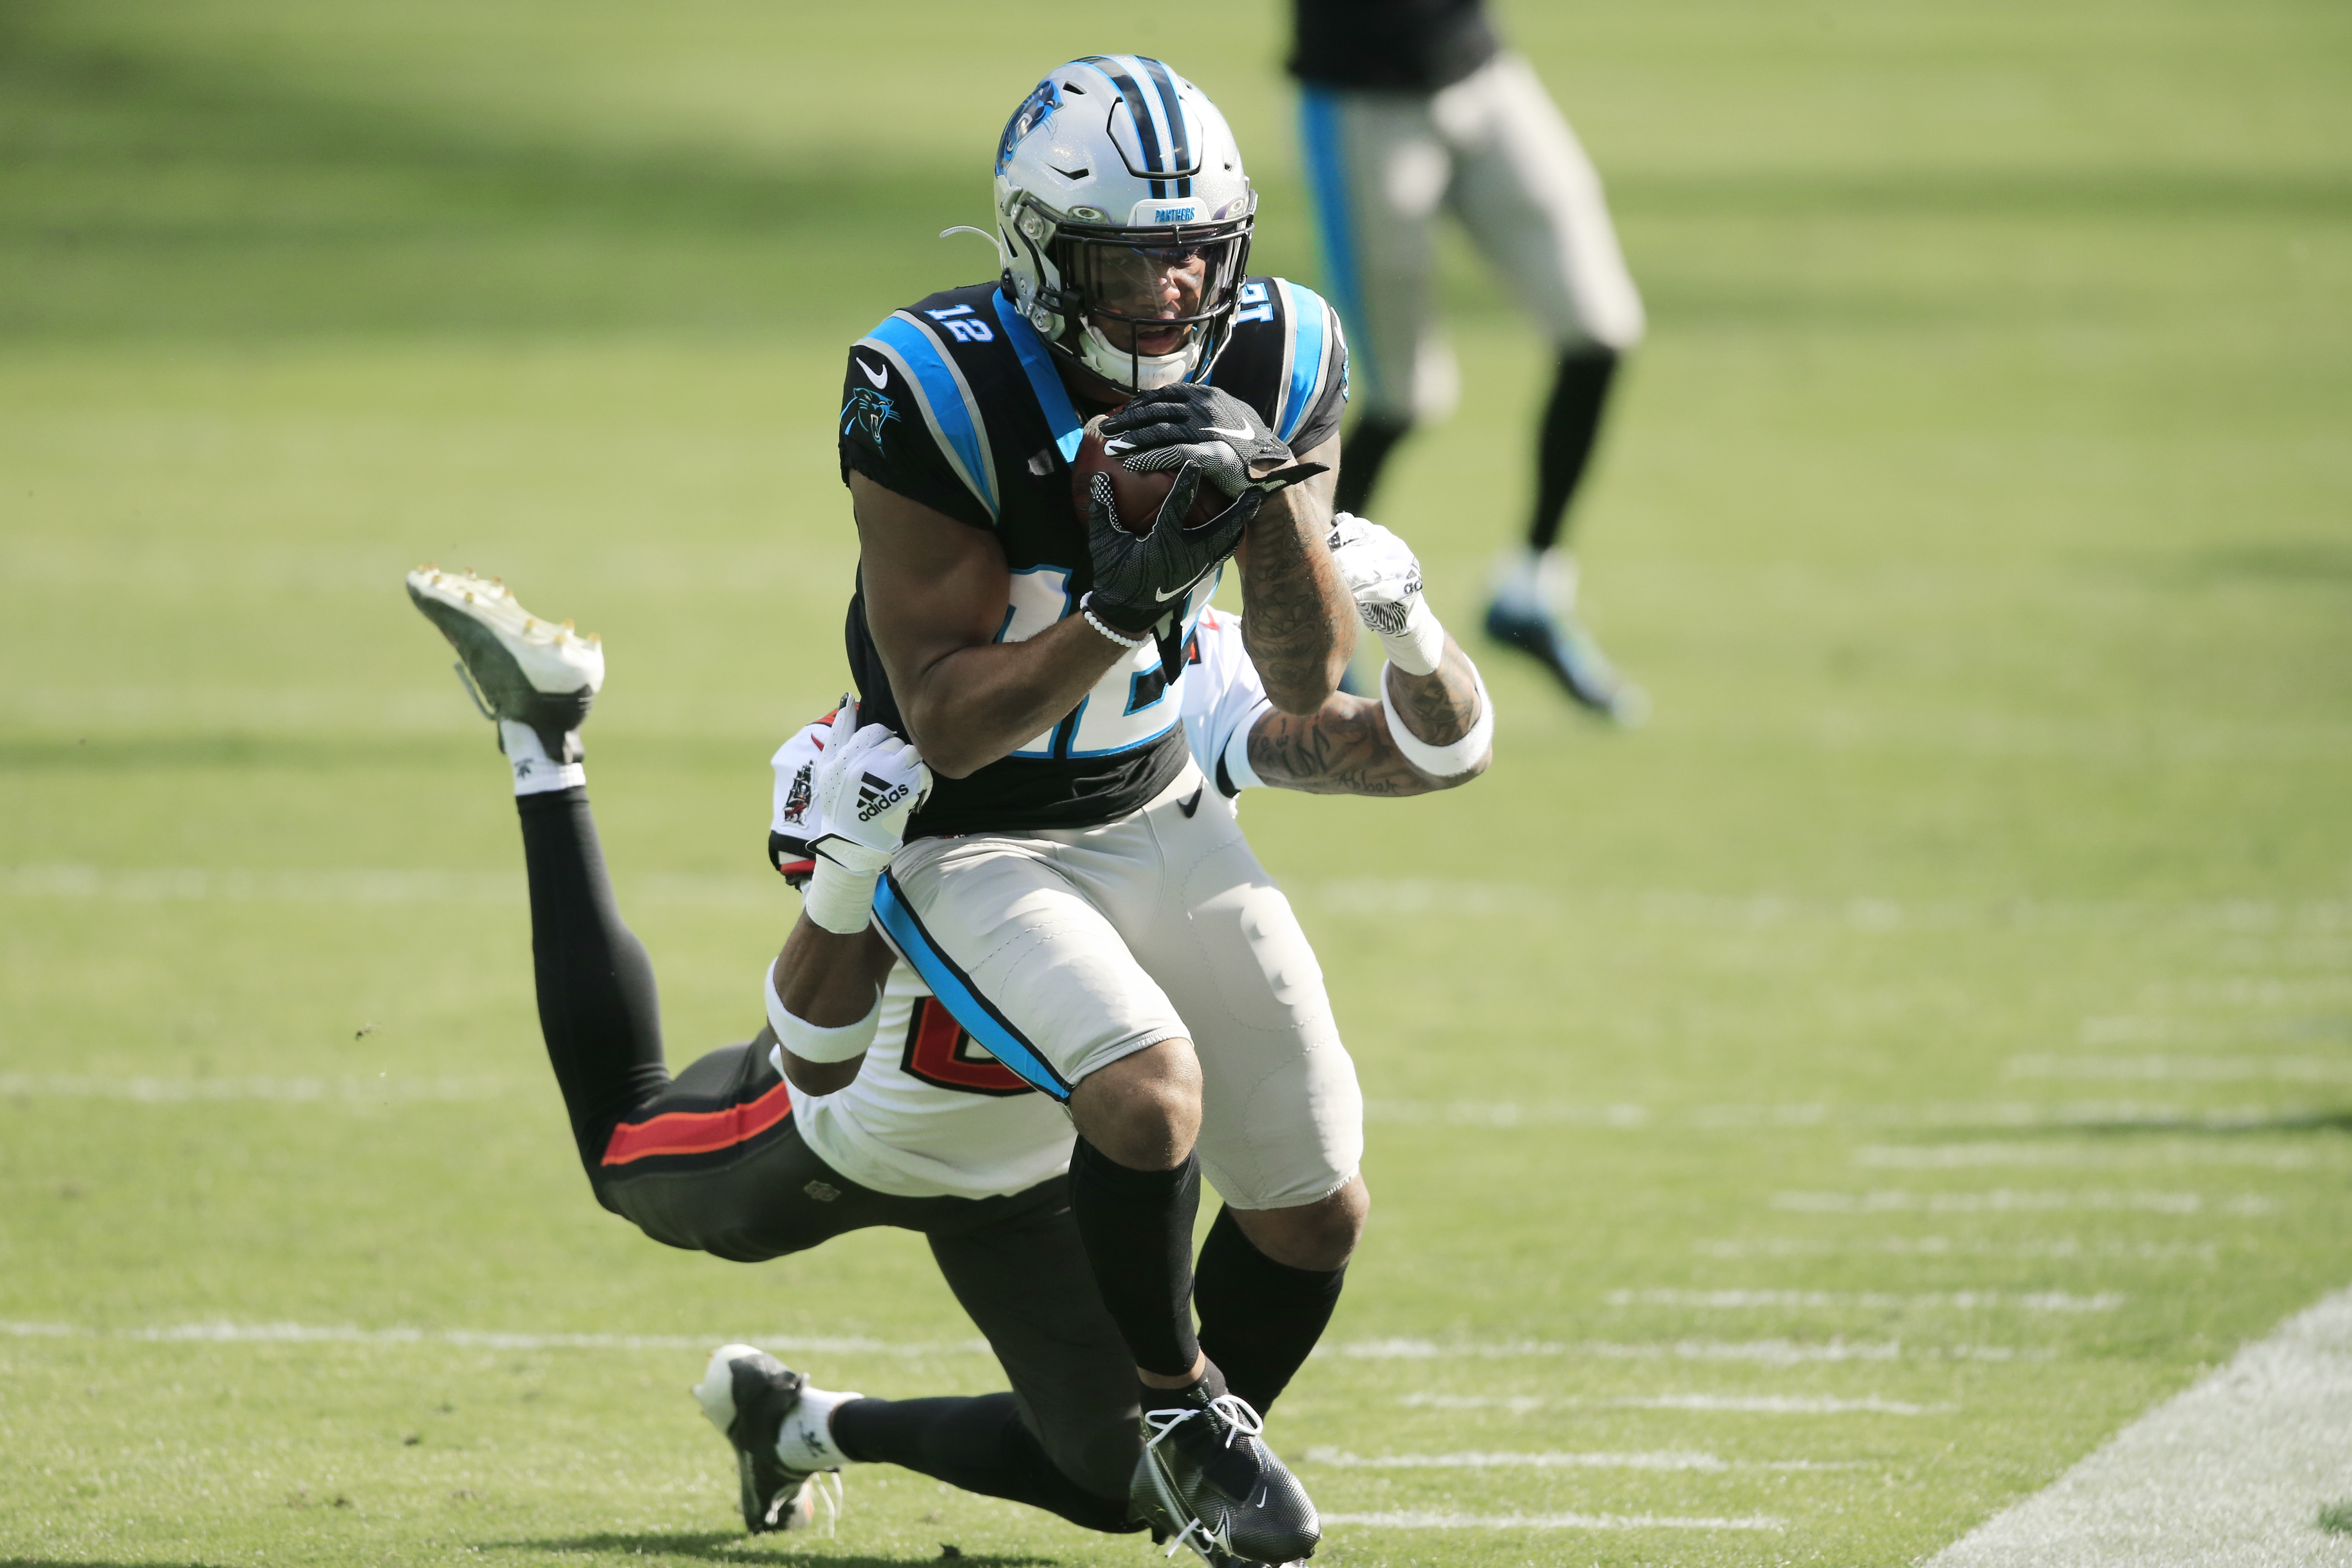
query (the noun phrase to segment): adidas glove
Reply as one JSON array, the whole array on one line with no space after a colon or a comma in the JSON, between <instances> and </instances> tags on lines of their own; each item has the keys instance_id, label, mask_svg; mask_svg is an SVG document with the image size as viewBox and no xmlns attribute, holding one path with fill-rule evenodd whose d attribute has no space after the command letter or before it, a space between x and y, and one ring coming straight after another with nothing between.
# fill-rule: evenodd
<instances>
[{"instance_id":1,"label":"adidas glove","mask_svg":"<svg viewBox=\"0 0 2352 1568\"><path fill-rule=\"evenodd\" d=\"M856 703L845 695L835 716L811 781L824 831L809 842L815 867L803 897L803 911L814 923L839 934L856 934L869 922L875 883L902 842L908 819L930 792L932 776L913 745L878 723L856 727Z\"/></svg>"},{"instance_id":2,"label":"adidas glove","mask_svg":"<svg viewBox=\"0 0 2352 1568\"><path fill-rule=\"evenodd\" d=\"M1417 559L1402 539L1385 528L1349 513L1337 513L1327 542L1341 577L1355 600L1363 623L1381 639L1391 661L1410 675L1425 676L1436 671L1444 647L1445 631L1424 600L1423 580Z\"/></svg>"},{"instance_id":3,"label":"adidas glove","mask_svg":"<svg viewBox=\"0 0 2352 1568\"><path fill-rule=\"evenodd\" d=\"M1125 467L1135 472L1160 471L1191 462L1226 497L1239 499L1246 492L1271 493L1327 471L1325 464L1296 462L1291 449L1246 405L1222 389L1202 384L1181 383L1142 392L1102 422L1106 454L1123 457Z\"/></svg>"}]
</instances>

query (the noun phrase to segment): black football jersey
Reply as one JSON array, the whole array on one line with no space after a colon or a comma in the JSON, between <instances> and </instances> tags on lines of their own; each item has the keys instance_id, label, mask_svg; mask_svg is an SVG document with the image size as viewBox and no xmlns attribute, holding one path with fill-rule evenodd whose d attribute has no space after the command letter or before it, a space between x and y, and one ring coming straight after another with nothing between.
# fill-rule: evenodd
<instances>
[{"instance_id":1,"label":"black football jersey","mask_svg":"<svg viewBox=\"0 0 2352 1568\"><path fill-rule=\"evenodd\" d=\"M1293 75L1310 84L1353 90L1433 92L1465 78L1493 58L1500 47L1480 0L1294 0L1294 45L1287 65Z\"/></svg>"},{"instance_id":2,"label":"black football jersey","mask_svg":"<svg viewBox=\"0 0 2352 1568\"><path fill-rule=\"evenodd\" d=\"M1084 424L1043 342L992 282L942 291L889 316L851 349L838 444L845 485L851 471L998 538L1010 570L1012 591L997 641L1020 641L1076 613L1092 581L1086 522L1074 505L1069 470ZM1177 686L1162 678L1157 649L1149 642L1111 668L1067 716L1008 755L961 779L940 778L908 837L1094 826L1139 810L1180 773L1186 759ZM1301 454L1336 435L1346 394L1347 352L1337 312L1310 289L1277 278L1245 279L1232 334L1208 380L1248 405ZM865 717L906 731L864 614L862 589L848 608L846 645ZM1216 587L1214 577L1196 586L1183 608L1187 635Z\"/></svg>"}]
</instances>

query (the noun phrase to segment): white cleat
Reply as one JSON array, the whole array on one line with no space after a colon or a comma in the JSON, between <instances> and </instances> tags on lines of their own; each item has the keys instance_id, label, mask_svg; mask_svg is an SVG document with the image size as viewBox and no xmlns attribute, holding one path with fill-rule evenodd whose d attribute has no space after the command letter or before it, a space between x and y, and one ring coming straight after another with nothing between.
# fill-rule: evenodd
<instances>
[{"instance_id":1,"label":"white cleat","mask_svg":"<svg viewBox=\"0 0 2352 1568\"><path fill-rule=\"evenodd\" d=\"M442 571L428 564L406 574L407 592L418 609L439 628L459 655L457 672L480 710L492 720L522 723L537 733L549 759L562 763L578 763L583 753L577 731L604 680L604 664L600 637L577 633L571 622L552 623L528 614L499 579Z\"/></svg>"}]
</instances>

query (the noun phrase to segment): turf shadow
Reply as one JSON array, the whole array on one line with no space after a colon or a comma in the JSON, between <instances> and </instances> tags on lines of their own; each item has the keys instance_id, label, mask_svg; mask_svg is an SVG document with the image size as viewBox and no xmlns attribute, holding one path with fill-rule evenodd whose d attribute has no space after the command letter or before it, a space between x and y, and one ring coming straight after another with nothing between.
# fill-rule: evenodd
<instances>
[{"instance_id":1,"label":"turf shadow","mask_svg":"<svg viewBox=\"0 0 2352 1568\"><path fill-rule=\"evenodd\" d=\"M971 1553L943 1542L936 1553L909 1553L900 1556L815 1554L795 1552L771 1555L745 1551L751 1540L740 1531L698 1531L691 1532L608 1532L581 1536L478 1542L472 1544L483 1551L534 1551L558 1554L600 1552L634 1555L663 1554L738 1563L749 1561L780 1564L822 1564L824 1568L905 1568L910 1563L953 1560L965 1568L1053 1568L1060 1560L1035 1556Z\"/></svg>"}]
</instances>

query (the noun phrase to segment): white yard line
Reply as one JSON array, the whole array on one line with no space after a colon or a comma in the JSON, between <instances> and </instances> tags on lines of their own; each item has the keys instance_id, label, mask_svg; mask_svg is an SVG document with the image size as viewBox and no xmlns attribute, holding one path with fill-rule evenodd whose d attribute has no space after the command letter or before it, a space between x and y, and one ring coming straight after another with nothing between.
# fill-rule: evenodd
<instances>
[{"instance_id":1,"label":"white yard line","mask_svg":"<svg viewBox=\"0 0 2352 1568\"><path fill-rule=\"evenodd\" d=\"M1814 1213L1864 1213L1920 1212L1935 1214L2081 1211L2108 1212L2120 1211L2189 1215L2210 1213L2238 1218L2269 1214L2274 1206L2271 1200L2252 1194L2218 1197L2193 1192L2132 1190L1995 1190L1969 1193L1898 1189L1864 1192L1783 1192L1773 1194L1771 1207L1783 1211Z\"/></svg>"},{"instance_id":2,"label":"white yard line","mask_svg":"<svg viewBox=\"0 0 2352 1568\"><path fill-rule=\"evenodd\" d=\"M1473 1530L1603 1531L1657 1530L1775 1531L1786 1529L1784 1519L1758 1515L1736 1518L1564 1513L1483 1515L1465 1513L1404 1510L1359 1513L1322 1513L1320 1521L1328 1526L1420 1530Z\"/></svg>"},{"instance_id":3,"label":"white yard line","mask_svg":"<svg viewBox=\"0 0 2352 1568\"><path fill-rule=\"evenodd\" d=\"M518 1080L500 1078L415 1078L389 1076L290 1077L258 1075L191 1077L57 1075L0 1073L0 1099L45 1099L100 1100L165 1105L196 1102L250 1101L301 1103L417 1104L504 1099L515 1091Z\"/></svg>"},{"instance_id":4,"label":"white yard line","mask_svg":"<svg viewBox=\"0 0 2352 1568\"><path fill-rule=\"evenodd\" d=\"M2139 1418L2042 1491L2000 1514L1931 1560L1930 1568L2074 1568L2130 1564L2134 1568L2282 1568L2352 1563L2352 1537L2325 1533L2315 1524L2320 1508L2352 1497L2352 1289L2335 1293L2238 1354L2228 1365Z\"/></svg>"},{"instance_id":5,"label":"white yard line","mask_svg":"<svg viewBox=\"0 0 2352 1568\"><path fill-rule=\"evenodd\" d=\"M1472 1395L1419 1393L1403 1395L1399 1403L1408 1407L1456 1410L1497 1409L1525 1415L1544 1409L1613 1408L1779 1415L1870 1414L1906 1416L1950 1413L1958 1407L1950 1404L1923 1405L1869 1396L1858 1398L1789 1395L1733 1395L1701 1394L1678 1394L1609 1398Z\"/></svg>"},{"instance_id":6,"label":"white yard line","mask_svg":"<svg viewBox=\"0 0 2352 1568\"><path fill-rule=\"evenodd\" d=\"M44 1339L109 1339L156 1342L247 1343L331 1343L525 1350L582 1349L707 1352L717 1345L746 1338L741 1334L695 1336L606 1333L559 1333L472 1329L361 1328L352 1326L214 1321L110 1329L71 1324L0 1321L0 1336ZM781 1334L749 1339L771 1351L914 1358L989 1353L985 1341L890 1342L858 1336L803 1336Z\"/></svg>"},{"instance_id":7,"label":"white yard line","mask_svg":"<svg viewBox=\"0 0 2352 1568\"><path fill-rule=\"evenodd\" d=\"M1890 1292L1849 1292L1779 1289L1653 1289L1610 1290L1603 1299L1611 1306L1670 1306L1716 1310L1817 1309L1941 1309L1961 1310L1993 1310L2072 1313L2110 1311L2121 1307L2127 1298L2116 1291L2083 1295L2062 1291L2032 1292L1975 1291L1927 1292L1906 1295Z\"/></svg>"},{"instance_id":8,"label":"white yard line","mask_svg":"<svg viewBox=\"0 0 2352 1568\"><path fill-rule=\"evenodd\" d=\"M1912 1360L1991 1362L2047 1358L2049 1353L1999 1345L1975 1344L1905 1346L1900 1341L1849 1342L1840 1338L1811 1342L1777 1339L1733 1342L1694 1340L1648 1342L1444 1342L1412 1338L1391 1338L1318 1345L1315 1355L1373 1361L1480 1361L1581 1356L1608 1360L1654 1361L1744 1362L1770 1365Z\"/></svg>"}]
</instances>

